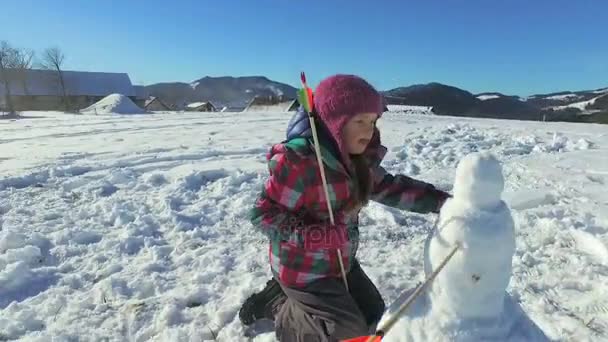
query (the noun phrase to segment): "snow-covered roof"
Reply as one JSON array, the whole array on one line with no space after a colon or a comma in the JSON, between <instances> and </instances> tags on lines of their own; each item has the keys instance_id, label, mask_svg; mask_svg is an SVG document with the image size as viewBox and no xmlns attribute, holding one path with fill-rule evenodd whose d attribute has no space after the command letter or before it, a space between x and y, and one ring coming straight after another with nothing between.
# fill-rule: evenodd
<instances>
[{"instance_id":1,"label":"snow-covered roof","mask_svg":"<svg viewBox=\"0 0 608 342\"><path fill-rule=\"evenodd\" d=\"M156 98L158 97L154 97L152 96L148 98L147 98L145 102L145 106L149 106L148 105L158 99Z\"/></svg>"},{"instance_id":2,"label":"snow-covered roof","mask_svg":"<svg viewBox=\"0 0 608 342\"><path fill-rule=\"evenodd\" d=\"M254 98L250 103L243 111L246 112L285 112L289 111L292 107L300 105L296 100L288 100L276 103L264 103L263 101L259 102Z\"/></svg>"},{"instance_id":3,"label":"snow-covered roof","mask_svg":"<svg viewBox=\"0 0 608 342\"><path fill-rule=\"evenodd\" d=\"M168 109L170 109L170 107L159 98L151 96L147 98L144 105L144 108L146 108L151 104L156 101Z\"/></svg>"},{"instance_id":4,"label":"snow-covered roof","mask_svg":"<svg viewBox=\"0 0 608 342\"><path fill-rule=\"evenodd\" d=\"M66 87L67 95L76 96L105 96L115 93L122 94L126 96L136 96L135 89L127 73L88 72L78 71L63 71L63 76ZM60 96L62 92L58 76L55 71L34 69L32 70L27 70L25 75L27 90L27 94L23 86L19 73L15 70L7 70L7 74L10 80L10 89L12 95L55 96ZM0 83L0 91L4 94L4 85Z\"/></svg>"},{"instance_id":5,"label":"snow-covered roof","mask_svg":"<svg viewBox=\"0 0 608 342\"><path fill-rule=\"evenodd\" d=\"M213 104L209 102L194 102L186 105L187 108L197 108L205 105L209 103L210 104L213 106Z\"/></svg>"}]
</instances>

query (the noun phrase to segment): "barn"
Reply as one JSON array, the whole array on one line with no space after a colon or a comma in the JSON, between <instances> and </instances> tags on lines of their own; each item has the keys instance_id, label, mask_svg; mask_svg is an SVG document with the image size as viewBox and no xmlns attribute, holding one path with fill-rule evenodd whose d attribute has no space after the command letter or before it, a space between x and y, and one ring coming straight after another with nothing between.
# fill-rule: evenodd
<instances>
[{"instance_id":1,"label":"barn","mask_svg":"<svg viewBox=\"0 0 608 342\"><path fill-rule=\"evenodd\" d=\"M282 97L270 96L258 96L251 100L249 104L244 110L244 112L286 112L298 110L299 104L298 100L290 99Z\"/></svg>"},{"instance_id":2,"label":"barn","mask_svg":"<svg viewBox=\"0 0 608 342\"><path fill-rule=\"evenodd\" d=\"M186 105L186 111L199 112L215 112L217 111L216 107L210 102L209 101L205 102L198 102L190 103Z\"/></svg>"},{"instance_id":3,"label":"barn","mask_svg":"<svg viewBox=\"0 0 608 342\"><path fill-rule=\"evenodd\" d=\"M149 97L145 102L144 109L148 111L168 111L172 110L168 105L163 102L160 98L156 97Z\"/></svg>"},{"instance_id":4,"label":"barn","mask_svg":"<svg viewBox=\"0 0 608 342\"><path fill-rule=\"evenodd\" d=\"M62 86L57 72L49 70L43 70L33 69L22 72L12 69L6 69L4 75L8 81L13 106L16 111L35 110L64 110ZM90 106L110 94L118 93L129 97L132 101L137 102L137 95L129 77L127 73L117 73L70 71L62 71L68 108L75 111ZM4 82L0 82L0 107L6 107L6 91Z\"/></svg>"}]
</instances>

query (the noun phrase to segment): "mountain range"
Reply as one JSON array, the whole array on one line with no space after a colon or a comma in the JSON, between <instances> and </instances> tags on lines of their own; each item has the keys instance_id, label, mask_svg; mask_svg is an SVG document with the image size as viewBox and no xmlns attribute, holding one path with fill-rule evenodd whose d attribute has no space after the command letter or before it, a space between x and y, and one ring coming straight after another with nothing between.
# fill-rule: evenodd
<instances>
[{"instance_id":1,"label":"mountain range","mask_svg":"<svg viewBox=\"0 0 608 342\"><path fill-rule=\"evenodd\" d=\"M475 94L459 88L434 82L426 84L420 84L397 88L381 92L389 106L393 104L432 107L433 112L438 115L445 115L530 120L589 122L608 122L608 88L577 91L565 91L547 94L538 94L527 97L522 97L493 92ZM297 89L287 84L274 81L262 76L250 76L246 77L204 77L190 83L160 83L147 86L146 90L149 95L158 97L182 110L187 103L210 101L218 108L242 109L255 97L295 98Z\"/></svg>"},{"instance_id":2,"label":"mountain range","mask_svg":"<svg viewBox=\"0 0 608 342\"><path fill-rule=\"evenodd\" d=\"M476 94L454 87L437 83L424 84L398 88L383 92L388 104L395 104L425 106L432 106L434 114L460 116L498 118L508 119L586 122L600 122L608 117L608 88L580 91L565 91L557 93L533 95L525 98L517 96L506 95L495 92L488 92Z\"/></svg>"},{"instance_id":3,"label":"mountain range","mask_svg":"<svg viewBox=\"0 0 608 342\"><path fill-rule=\"evenodd\" d=\"M248 77L204 77L190 83L182 83L178 82L170 83L160 83L146 86L146 90L149 95L161 98L163 101L174 105L179 109L183 109L187 103L210 101L217 107L244 108L254 97L259 96L295 98L297 89L289 85L273 81L263 76L250 76Z\"/></svg>"}]
</instances>

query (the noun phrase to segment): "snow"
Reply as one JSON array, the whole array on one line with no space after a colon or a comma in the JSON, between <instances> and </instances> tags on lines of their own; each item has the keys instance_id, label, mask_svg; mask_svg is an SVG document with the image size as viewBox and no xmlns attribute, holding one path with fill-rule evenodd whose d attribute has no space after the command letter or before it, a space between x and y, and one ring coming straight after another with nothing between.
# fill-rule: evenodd
<instances>
[{"instance_id":1,"label":"snow","mask_svg":"<svg viewBox=\"0 0 608 342\"><path fill-rule=\"evenodd\" d=\"M496 95L481 95L476 97L478 98L478 99L483 101L487 100L500 98L500 96Z\"/></svg>"},{"instance_id":2,"label":"snow","mask_svg":"<svg viewBox=\"0 0 608 342\"><path fill-rule=\"evenodd\" d=\"M496 206L500 200L501 194L504 188L504 181L500 164L496 158L490 154L485 153L469 154L461 159L457 168L454 183L454 198L481 209L490 206Z\"/></svg>"},{"instance_id":3,"label":"snow","mask_svg":"<svg viewBox=\"0 0 608 342\"><path fill-rule=\"evenodd\" d=\"M207 104L207 102L192 102L194 103L190 103L185 106L188 108L197 108L199 107Z\"/></svg>"},{"instance_id":4,"label":"snow","mask_svg":"<svg viewBox=\"0 0 608 342\"><path fill-rule=\"evenodd\" d=\"M272 84L270 84L265 87L269 89L277 96L283 96L284 94L284 93L281 89L276 86Z\"/></svg>"},{"instance_id":5,"label":"snow","mask_svg":"<svg viewBox=\"0 0 608 342\"><path fill-rule=\"evenodd\" d=\"M607 95L604 94L591 99L590 100L573 103L572 103L568 105L551 107L555 110L563 110L569 108L576 108L582 111L586 111L587 107L593 105L597 99Z\"/></svg>"},{"instance_id":6,"label":"snow","mask_svg":"<svg viewBox=\"0 0 608 342\"><path fill-rule=\"evenodd\" d=\"M581 98L582 96L575 94L570 93L568 94L556 95L548 97L545 99L554 100L573 100Z\"/></svg>"},{"instance_id":7,"label":"snow","mask_svg":"<svg viewBox=\"0 0 608 342\"><path fill-rule=\"evenodd\" d=\"M432 111L432 107L428 106L423 106L401 105L387 105L387 109L388 108L390 112L409 114L418 114L435 115Z\"/></svg>"},{"instance_id":8,"label":"snow","mask_svg":"<svg viewBox=\"0 0 608 342\"><path fill-rule=\"evenodd\" d=\"M190 87L193 89L196 89L200 83L199 81L195 81L195 82L190 83Z\"/></svg>"},{"instance_id":9,"label":"snow","mask_svg":"<svg viewBox=\"0 0 608 342\"><path fill-rule=\"evenodd\" d=\"M139 107L129 98L124 95L120 94L112 94L107 96L101 100L90 106L86 108L79 111L84 114L141 114L145 113L145 110Z\"/></svg>"},{"instance_id":10,"label":"snow","mask_svg":"<svg viewBox=\"0 0 608 342\"><path fill-rule=\"evenodd\" d=\"M250 294L263 288L271 274L267 261L267 241L248 223L248 212L268 173L264 157L271 143L282 141L291 114L210 113L203 117L194 113L101 116L64 114L56 112L26 112L22 115L34 118L0 122L0 339L31 341L72 340L203 341L275 341L270 322L260 322L251 327L243 327L238 320L238 308ZM502 198L510 208L515 228L515 248L504 312L523 312L552 340L599 341L608 339L608 194L608 126L592 124L525 122L394 113L388 112L378 123L389 152L383 164L392 173L405 173L451 191L459 160L471 153L489 151L501 162L505 188ZM403 299L424 277L424 246L436 215L419 215L372 203L360 214L361 234L358 259L389 305ZM405 314L412 315L424 303L418 303ZM437 326L427 332L429 337L441 332Z\"/></svg>"},{"instance_id":11,"label":"snow","mask_svg":"<svg viewBox=\"0 0 608 342\"><path fill-rule=\"evenodd\" d=\"M157 97L150 97L145 100L145 107L146 107L150 104L156 100L157 100Z\"/></svg>"},{"instance_id":12,"label":"snow","mask_svg":"<svg viewBox=\"0 0 608 342\"><path fill-rule=\"evenodd\" d=\"M602 88L604 89L599 89L593 92L594 93L599 94L603 94L608 93L608 88Z\"/></svg>"}]
</instances>

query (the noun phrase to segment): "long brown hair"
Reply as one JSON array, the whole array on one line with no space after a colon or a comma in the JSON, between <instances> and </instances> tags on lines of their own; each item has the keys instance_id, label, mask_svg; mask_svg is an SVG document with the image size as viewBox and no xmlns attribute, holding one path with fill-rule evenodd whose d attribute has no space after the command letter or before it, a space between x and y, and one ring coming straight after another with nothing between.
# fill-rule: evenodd
<instances>
[{"instance_id":1,"label":"long brown hair","mask_svg":"<svg viewBox=\"0 0 608 342\"><path fill-rule=\"evenodd\" d=\"M350 155L350 159L353 167L353 175L356 181L355 184L355 190L352 196L354 198L345 209L347 213L357 212L368 203L371 195L372 187L372 181L370 167L365 157L361 154L359 155Z\"/></svg>"}]
</instances>

